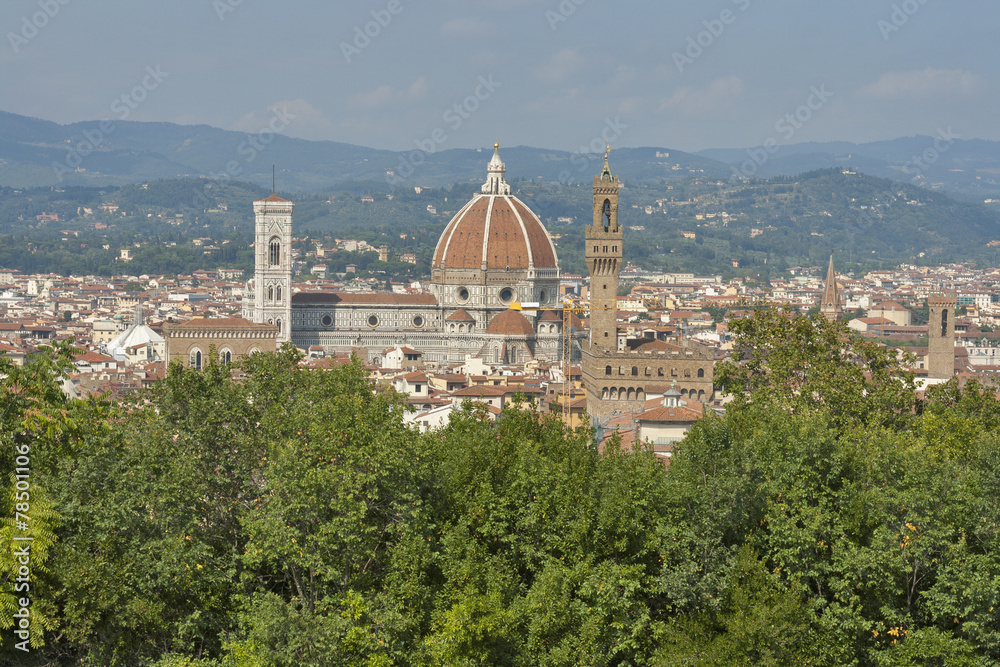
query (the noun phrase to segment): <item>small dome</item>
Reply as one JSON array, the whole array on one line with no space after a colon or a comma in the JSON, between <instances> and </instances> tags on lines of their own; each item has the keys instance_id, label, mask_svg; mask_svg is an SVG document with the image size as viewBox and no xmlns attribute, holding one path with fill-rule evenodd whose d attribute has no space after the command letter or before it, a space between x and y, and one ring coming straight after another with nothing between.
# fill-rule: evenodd
<instances>
[{"instance_id":1,"label":"small dome","mask_svg":"<svg viewBox=\"0 0 1000 667\"><path fill-rule=\"evenodd\" d=\"M563 316L561 312L554 310L544 310L537 320L540 322L562 322Z\"/></svg>"},{"instance_id":2,"label":"small dome","mask_svg":"<svg viewBox=\"0 0 1000 667\"><path fill-rule=\"evenodd\" d=\"M486 329L485 333L488 334L508 336L531 336L535 333L531 324L523 314L514 310L504 310L499 313L491 320Z\"/></svg>"},{"instance_id":3,"label":"small dome","mask_svg":"<svg viewBox=\"0 0 1000 667\"><path fill-rule=\"evenodd\" d=\"M465 309L459 308L447 317L446 317L445 321L450 322L476 322L475 318L470 315Z\"/></svg>"}]
</instances>

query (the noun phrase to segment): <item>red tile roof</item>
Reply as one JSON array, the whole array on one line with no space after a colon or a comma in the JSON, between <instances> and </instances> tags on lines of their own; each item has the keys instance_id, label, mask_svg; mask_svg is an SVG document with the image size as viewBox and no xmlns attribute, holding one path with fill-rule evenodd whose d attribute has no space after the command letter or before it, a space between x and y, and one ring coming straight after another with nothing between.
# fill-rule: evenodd
<instances>
[{"instance_id":1,"label":"red tile roof","mask_svg":"<svg viewBox=\"0 0 1000 667\"><path fill-rule=\"evenodd\" d=\"M486 329L485 333L488 334L510 336L530 336L534 334L534 330L530 322L519 312L512 310L506 310L500 312L491 320Z\"/></svg>"}]
</instances>

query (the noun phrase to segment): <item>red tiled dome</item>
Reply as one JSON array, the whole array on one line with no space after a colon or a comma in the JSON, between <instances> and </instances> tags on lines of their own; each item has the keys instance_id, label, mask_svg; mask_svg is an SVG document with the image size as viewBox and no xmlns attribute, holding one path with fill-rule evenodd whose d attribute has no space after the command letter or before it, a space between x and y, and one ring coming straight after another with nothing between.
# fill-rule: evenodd
<instances>
[{"instance_id":1,"label":"red tiled dome","mask_svg":"<svg viewBox=\"0 0 1000 667\"><path fill-rule=\"evenodd\" d=\"M478 194L457 213L446 228L439 240L433 257L432 268L463 269L479 269L484 266L488 269L527 269L557 268L557 260L554 247L539 219L516 197L509 195L488 195Z\"/></svg>"},{"instance_id":2,"label":"red tiled dome","mask_svg":"<svg viewBox=\"0 0 1000 667\"><path fill-rule=\"evenodd\" d=\"M534 335L534 330L531 324L524 315L517 311L513 310L504 310L497 314L488 324L485 333L490 334L508 336L527 336Z\"/></svg>"}]
</instances>

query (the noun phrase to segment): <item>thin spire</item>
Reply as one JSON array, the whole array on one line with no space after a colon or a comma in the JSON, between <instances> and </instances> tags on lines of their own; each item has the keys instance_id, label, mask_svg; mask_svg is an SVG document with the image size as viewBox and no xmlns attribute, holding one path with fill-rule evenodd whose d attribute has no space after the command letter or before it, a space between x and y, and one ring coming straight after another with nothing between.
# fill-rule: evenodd
<instances>
[{"instance_id":1,"label":"thin spire","mask_svg":"<svg viewBox=\"0 0 1000 667\"><path fill-rule=\"evenodd\" d=\"M836 283L836 274L833 261L833 253L831 252L827 275L820 310L821 314L829 320L838 320L842 314L840 295Z\"/></svg>"},{"instance_id":2,"label":"thin spire","mask_svg":"<svg viewBox=\"0 0 1000 667\"><path fill-rule=\"evenodd\" d=\"M276 180L275 163L272 163L272 195L276 194Z\"/></svg>"},{"instance_id":3,"label":"thin spire","mask_svg":"<svg viewBox=\"0 0 1000 667\"><path fill-rule=\"evenodd\" d=\"M606 145L606 151L604 157L604 161L602 169L601 178L603 180L612 180L612 177L609 164L610 144L608 142Z\"/></svg>"}]
</instances>

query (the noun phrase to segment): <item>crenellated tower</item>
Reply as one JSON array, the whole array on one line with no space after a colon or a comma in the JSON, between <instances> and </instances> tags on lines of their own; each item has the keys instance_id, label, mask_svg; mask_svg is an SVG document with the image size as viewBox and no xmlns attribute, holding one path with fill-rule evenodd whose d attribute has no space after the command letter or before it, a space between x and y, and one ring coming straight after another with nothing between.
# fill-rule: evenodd
<instances>
[{"instance_id":1,"label":"crenellated tower","mask_svg":"<svg viewBox=\"0 0 1000 667\"><path fill-rule=\"evenodd\" d=\"M593 222L586 230L585 255L590 276L590 308L591 346L604 350L617 350L617 321L616 304L619 275L623 254L623 233L619 223L619 178L611 174L608 159L609 147L606 152L601 174L594 177L593 192Z\"/></svg>"}]
</instances>

